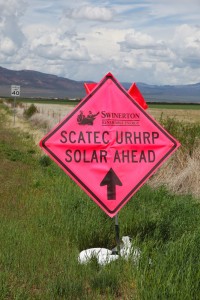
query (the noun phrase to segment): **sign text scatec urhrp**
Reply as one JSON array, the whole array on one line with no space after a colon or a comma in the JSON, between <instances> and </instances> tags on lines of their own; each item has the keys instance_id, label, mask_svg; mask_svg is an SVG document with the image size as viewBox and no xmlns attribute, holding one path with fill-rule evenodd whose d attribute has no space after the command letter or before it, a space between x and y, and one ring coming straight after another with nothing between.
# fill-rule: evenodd
<instances>
[{"instance_id":1,"label":"sign text scatec urhrp","mask_svg":"<svg viewBox=\"0 0 200 300\"><path fill-rule=\"evenodd\" d=\"M113 134L112 134L108 131L95 131L77 132L73 130L68 132L66 130L62 130L60 134L61 134L60 143L63 144L69 145L69 149L66 148L65 153L66 154L65 161L68 163L108 163L109 159L109 148L107 151L105 146L110 144L113 138ZM157 140L159 137L159 132L156 131L152 132L120 131L114 131L114 138L116 146L123 145L135 145L135 149L132 147L126 150L116 149L111 158L112 163L151 163L155 161L156 155L155 149L150 145L155 145ZM98 150L82 149L81 145L89 145L87 144L100 145L104 145L104 150L100 149ZM138 149L137 145L149 145L149 149ZM79 145L79 149L75 149L71 146L75 144Z\"/></svg>"}]
</instances>

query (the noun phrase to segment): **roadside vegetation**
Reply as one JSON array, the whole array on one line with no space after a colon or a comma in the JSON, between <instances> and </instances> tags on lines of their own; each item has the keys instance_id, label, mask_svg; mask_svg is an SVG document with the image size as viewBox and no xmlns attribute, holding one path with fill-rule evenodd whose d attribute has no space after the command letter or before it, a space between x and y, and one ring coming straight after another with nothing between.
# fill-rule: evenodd
<instances>
[{"instance_id":1,"label":"roadside vegetation","mask_svg":"<svg viewBox=\"0 0 200 300\"><path fill-rule=\"evenodd\" d=\"M181 146L178 151L174 154L172 158L168 160L164 167L160 169L156 174L150 181L150 185L154 187L162 186L163 185L167 187L167 189L177 194L190 194L196 197L200 197L200 121L195 123L191 123L179 121L178 119L169 117L165 118L161 115L159 122L171 135L177 138L181 144Z\"/></svg>"},{"instance_id":2,"label":"roadside vegetation","mask_svg":"<svg viewBox=\"0 0 200 300\"><path fill-rule=\"evenodd\" d=\"M28 108L24 109L23 116L27 119L31 118L32 116L38 112L38 110L36 106L32 103Z\"/></svg>"},{"instance_id":3,"label":"roadside vegetation","mask_svg":"<svg viewBox=\"0 0 200 300\"><path fill-rule=\"evenodd\" d=\"M141 249L141 257L137 264L130 258L126 260L120 259L105 266L99 266L94 259L86 265L80 265L77 258L80 251L92 247L104 247L110 249L116 246L115 237L114 219L109 218L63 171L41 152L33 139L31 132L21 130L17 127L12 126L12 120L9 109L0 102L0 255L0 299L39 299L43 300L56 299L92 299L135 299L139 300L148 299L181 299L200 299L200 270L199 266L200 256L200 195L198 191L194 196L191 189L186 191L180 187L195 185L199 186L199 157L200 123L187 124L171 119L161 117L160 121L165 128L181 142L182 146L157 175L141 188L119 213L120 236L128 235L132 237L133 246ZM173 190L165 180L161 180L165 173L174 174L174 180L190 163L194 159L197 173L192 172L179 186L178 190ZM189 176L197 176L190 180Z\"/></svg>"},{"instance_id":4,"label":"roadside vegetation","mask_svg":"<svg viewBox=\"0 0 200 300\"><path fill-rule=\"evenodd\" d=\"M75 99L71 100L67 98L65 99L58 98L54 99L42 98L23 98L17 97L16 99L16 103L19 104L39 104L62 104L66 105L66 104L74 106L75 105L79 103L81 99ZM13 103L14 101L14 99L9 97L8 98L4 98L6 103Z\"/></svg>"},{"instance_id":5,"label":"roadside vegetation","mask_svg":"<svg viewBox=\"0 0 200 300\"><path fill-rule=\"evenodd\" d=\"M176 109L181 110L179 109L194 110L200 110L200 104L184 103L178 103L180 104L174 103L155 103L149 102L148 104L149 108L167 109Z\"/></svg>"}]
</instances>

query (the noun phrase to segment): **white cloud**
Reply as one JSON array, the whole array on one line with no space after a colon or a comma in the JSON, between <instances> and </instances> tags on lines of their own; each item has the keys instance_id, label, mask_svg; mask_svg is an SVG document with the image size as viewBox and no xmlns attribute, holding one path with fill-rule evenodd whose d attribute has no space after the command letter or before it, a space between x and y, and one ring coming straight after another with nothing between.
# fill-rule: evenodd
<instances>
[{"instance_id":1,"label":"white cloud","mask_svg":"<svg viewBox=\"0 0 200 300\"><path fill-rule=\"evenodd\" d=\"M81 7L75 8L67 11L66 16L66 17L76 19L85 19L95 21L111 21L113 17L113 10L106 7L88 6L83 6Z\"/></svg>"},{"instance_id":2,"label":"white cloud","mask_svg":"<svg viewBox=\"0 0 200 300\"><path fill-rule=\"evenodd\" d=\"M25 12L26 2L22 0L17 1L13 0L9 0L5 1L0 0L0 9L1 13L0 20L0 41L1 61L7 61L12 60L12 56L15 56L20 49L23 45L25 38L21 28L20 27L20 21L19 23L20 18L23 14Z\"/></svg>"},{"instance_id":3,"label":"white cloud","mask_svg":"<svg viewBox=\"0 0 200 300\"><path fill-rule=\"evenodd\" d=\"M131 32L125 35L124 40L124 41L120 43L121 49L123 51L129 51L133 49L161 49L165 47L165 45L164 41L158 40L156 40L151 36L147 34L139 32L137 32L134 30L131 31Z\"/></svg>"},{"instance_id":4,"label":"white cloud","mask_svg":"<svg viewBox=\"0 0 200 300\"><path fill-rule=\"evenodd\" d=\"M175 34L173 40L172 39L173 46L176 52L177 52L177 56L181 57L183 62L192 68L200 67L200 27L194 26L190 26L186 24L185 24L176 28Z\"/></svg>"},{"instance_id":5,"label":"white cloud","mask_svg":"<svg viewBox=\"0 0 200 300\"><path fill-rule=\"evenodd\" d=\"M1 18L6 18L8 16L13 16L18 17L23 15L27 7L27 1L25 0L9 0L3 1L5 0L0 0L0 4Z\"/></svg>"},{"instance_id":6,"label":"white cloud","mask_svg":"<svg viewBox=\"0 0 200 300\"><path fill-rule=\"evenodd\" d=\"M12 40L7 37L3 38L5 39L0 40L0 50L2 54L9 56L14 55L15 51L17 50L15 45Z\"/></svg>"},{"instance_id":7,"label":"white cloud","mask_svg":"<svg viewBox=\"0 0 200 300\"><path fill-rule=\"evenodd\" d=\"M125 1L110 0L100 1L86 0L80 4L66 0L55 1L49 0L47 4L40 0L33 1L27 0L0 0L0 65L13 69L31 69L63 76L77 80L100 80L109 70L122 81L143 81L149 83L169 84L174 83L188 83L200 81L200 29L199 25L200 15L200 0L154 1Z\"/></svg>"},{"instance_id":8,"label":"white cloud","mask_svg":"<svg viewBox=\"0 0 200 300\"><path fill-rule=\"evenodd\" d=\"M76 34L71 34L71 32L67 32L65 28L59 26L59 23L58 26L54 28L48 27L47 26L39 27L38 30L34 30L35 26L28 29L27 30L27 41L30 45L30 49L34 55L38 57L38 59L42 59L55 60L55 62L58 60L62 61L72 60L76 61L83 60L88 60L89 56L86 47L80 47L79 43L76 39ZM28 33L32 32L31 37L28 34Z\"/></svg>"}]
</instances>

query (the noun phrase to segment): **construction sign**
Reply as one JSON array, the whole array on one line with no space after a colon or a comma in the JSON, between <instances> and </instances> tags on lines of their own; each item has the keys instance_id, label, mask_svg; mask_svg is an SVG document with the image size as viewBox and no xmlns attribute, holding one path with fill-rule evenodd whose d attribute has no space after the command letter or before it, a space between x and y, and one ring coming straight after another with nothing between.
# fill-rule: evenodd
<instances>
[{"instance_id":1,"label":"construction sign","mask_svg":"<svg viewBox=\"0 0 200 300\"><path fill-rule=\"evenodd\" d=\"M40 141L40 146L99 206L107 214L111 217L115 216L118 212L134 194L148 179L172 154L180 145L178 141L174 138L144 110L147 106L137 87L133 85L128 92L122 86L114 77L110 72L97 84L93 84L92 89L88 88L88 93L84 99L76 106L72 112L68 115ZM136 96L134 99L134 92Z\"/></svg>"}]
</instances>

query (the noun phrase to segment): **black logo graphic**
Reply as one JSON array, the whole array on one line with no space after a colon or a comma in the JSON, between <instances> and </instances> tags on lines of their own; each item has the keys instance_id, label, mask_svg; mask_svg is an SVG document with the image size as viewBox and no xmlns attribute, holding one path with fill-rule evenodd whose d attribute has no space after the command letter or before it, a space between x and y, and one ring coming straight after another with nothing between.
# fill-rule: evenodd
<instances>
[{"instance_id":1,"label":"black logo graphic","mask_svg":"<svg viewBox=\"0 0 200 300\"><path fill-rule=\"evenodd\" d=\"M99 112L95 114L92 114L92 113L90 110L87 116L86 117L83 113L83 111L80 111L80 113L77 117L77 121L79 125L93 125L93 122L98 114L99 114Z\"/></svg>"}]
</instances>

